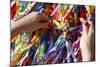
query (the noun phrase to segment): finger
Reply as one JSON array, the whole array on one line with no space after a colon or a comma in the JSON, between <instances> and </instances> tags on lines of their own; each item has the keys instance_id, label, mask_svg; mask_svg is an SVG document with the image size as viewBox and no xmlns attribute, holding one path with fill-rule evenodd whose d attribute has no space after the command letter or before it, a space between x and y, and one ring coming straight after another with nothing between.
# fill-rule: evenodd
<instances>
[{"instance_id":1,"label":"finger","mask_svg":"<svg viewBox=\"0 0 100 67\"><path fill-rule=\"evenodd\" d=\"M88 21L84 20L86 19L80 18L81 24L82 22L83 29L83 33L87 33L88 31L88 27L84 24Z\"/></svg>"},{"instance_id":2,"label":"finger","mask_svg":"<svg viewBox=\"0 0 100 67\"><path fill-rule=\"evenodd\" d=\"M40 23L42 23L49 22L49 18L43 13L40 13L40 17L39 20L40 18Z\"/></svg>"},{"instance_id":3,"label":"finger","mask_svg":"<svg viewBox=\"0 0 100 67\"><path fill-rule=\"evenodd\" d=\"M45 35L48 29L44 29L40 28L40 29L37 30L42 33L42 31Z\"/></svg>"},{"instance_id":4,"label":"finger","mask_svg":"<svg viewBox=\"0 0 100 67\"><path fill-rule=\"evenodd\" d=\"M49 18L43 13L35 12L31 12L29 15L33 17L34 16L38 16L38 19L40 23L44 22L42 23L47 22L49 21Z\"/></svg>"},{"instance_id":5,"label":"finger","mask_svg":"<svg viewBox=\"0 0 100 67\"><path fill-rule=\"evenodd\" d=\"M48 23L49 22L45 22L43 23L39 23L39 28L46 29L48 29L49 28Z\"/></svg>"},{"instance_id":6,"label":"finger","mask_svg":"<svg viewBox=\"0 0 100 67\"><path fill-rule=\"evenodd\" d=\"M93 23L92 21L89 21L90 25L89 30L89 34L90 36L93 32L94 34Z\"/></svg>"}]
</instances>

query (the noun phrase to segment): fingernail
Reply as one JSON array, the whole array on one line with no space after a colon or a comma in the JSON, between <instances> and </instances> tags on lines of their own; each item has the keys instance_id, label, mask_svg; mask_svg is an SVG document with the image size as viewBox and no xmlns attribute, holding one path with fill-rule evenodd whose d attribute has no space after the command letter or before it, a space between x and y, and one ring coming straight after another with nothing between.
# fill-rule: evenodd
<instances>
[{"instance_id":1,"label":"fingernail","mask_svg":"<svg viewBox=\"0 0 100 67\"><path fill-rule=\"evenodd\" d=\"M85 26L89 27L91 25L87 22L86 21Z\"/></svg>"}]
</instances>

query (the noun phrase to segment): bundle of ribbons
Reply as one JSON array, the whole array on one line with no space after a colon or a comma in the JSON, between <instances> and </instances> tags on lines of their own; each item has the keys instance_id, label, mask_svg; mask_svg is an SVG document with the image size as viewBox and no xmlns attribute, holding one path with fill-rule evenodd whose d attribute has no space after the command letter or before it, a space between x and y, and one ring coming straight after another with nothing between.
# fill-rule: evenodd
<instances>
[{"instance_id":1,"label":"bundle of ribbons","mask_svg":"<svg viewBox=\"0 0 100 67\"><path fill-rule=\"evenodd\" d=\"M47 16L48 16L51 21L51 25L49 29L44 32L37 31L33 32L24 32L19 34L15 37L12 39L11 44L11 65L22 65L20 66L29 65L47 64L70 63L75 62L81 62L82 60L81 52L80 49L79 44L80 46L80 39L81 35L80 33L82 30L82 25L79 19L82 17L88 20L92 20L94 23L95 25L95 11L94 6L84 5L65 4L55 3L48 3L38 2L20 1L11 1L11 20L18 21L16 20L20 20L20 18L22 18L32 12L39 12L43 13ZM88 13L88 17L87 15Z\"/></svg>"}]
</instances>

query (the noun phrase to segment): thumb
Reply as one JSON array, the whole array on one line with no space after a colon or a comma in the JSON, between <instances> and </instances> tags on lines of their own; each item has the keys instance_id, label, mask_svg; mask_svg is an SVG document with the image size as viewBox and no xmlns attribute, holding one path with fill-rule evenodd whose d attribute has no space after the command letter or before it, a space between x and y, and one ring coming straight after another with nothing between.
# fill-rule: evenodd
<instances>
[{"instance_id":1,"label":"thumb","mask_svg":"<svg viewBox=\"0 0 100 67\"><path fill-rule=\"evenodd\" d=\"M83 27L82 31L83 29L83 33L87 33L88 31L88 27L84 24L88 22L83 18L80 18L80 22L82 23L82 29Z\"/></svg>"}]
</instances>

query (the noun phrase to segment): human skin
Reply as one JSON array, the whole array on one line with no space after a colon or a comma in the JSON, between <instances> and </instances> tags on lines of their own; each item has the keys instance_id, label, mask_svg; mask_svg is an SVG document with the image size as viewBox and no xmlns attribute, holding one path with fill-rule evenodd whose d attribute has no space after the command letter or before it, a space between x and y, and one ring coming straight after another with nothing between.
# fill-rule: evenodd
<instances>
[{"instance_id":1,"label":"human skin","mask_svg":"<svg viewBox=\"0 0 100 67\"><path fill-rule=\"evenodd\" d=\"M48 24L49 20L47 16L46 17L43 13L33 12L31 13L17 21L11 21L11 39L13 39L13 37L14 37L18 34L22 32L30 32L35 31L39 29L45 29L49 28Z\"/></svg>"},{"instance_id":2,"label":"human skin","mask_svg":"<svg viewBox=\"0 0 100 67\"><path fill-rule=\"evenodd\" d=\"M22 32L30 32L35 31L39 29L47 29L50 27L48 26L49 18L47 16L42 13L34 12L31 13L17 21L12 21L11 24L11 39L12 39L18 34ZM82 24L83 30L82 29L82 34L80 42L80 47L82 55L82 61L91 61L95 60L94 57L95 53L94 40L94 35L95 37L94 33L93 24L92 23L94 22L88 21L84 20L86 19L80 18L80 20ZM90 26L86 26L86 23L90 24L88 25Z\"/></svg>"},{"instance_id":3,"label":"human skin","mask_svg":"<svg viewBox=\"0 0 100 67\"><path fill-rule=\"evenodd\" d=\"M85 19L81 18L80 19L80 20L82 24L83 29L82 34L80 41L80 45L82 56L82 61L94 61L95 59L94 55L95 57L95 49L94 36L95 36L94 33L95 35L93 27L93 22L91 21L86 21Z\"/></svg>"}]
</instances>

